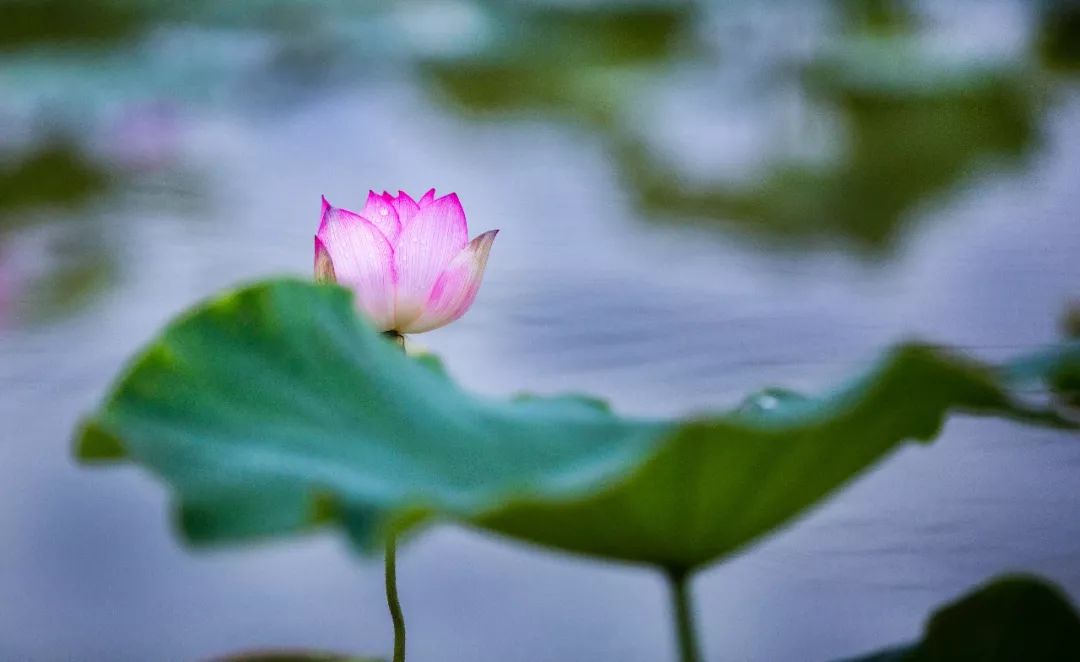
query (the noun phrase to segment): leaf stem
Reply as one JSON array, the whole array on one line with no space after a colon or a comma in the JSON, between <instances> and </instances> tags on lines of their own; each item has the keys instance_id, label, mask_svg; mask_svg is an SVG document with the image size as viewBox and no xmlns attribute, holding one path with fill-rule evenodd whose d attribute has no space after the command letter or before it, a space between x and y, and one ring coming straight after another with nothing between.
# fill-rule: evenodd
<instances>
[{"instance_id":1,"label":"leaf stem","mask_svg":"<svg viewBox=\"0 0 1080 662\"><path fill-rule=\"evenodd\" d=\"M393 623L394 631L394 645L393 662L404 662L406 638L405 622L398 595L396 575L396 537L392 535L387 540L385 555L385 587L388 606Z\"/></svg>"},{"instance_id":2,"label":"leaf stem","mask_svg":"<svg viewBox=\"0 0 1080 662\"><path fill-rule=\"evenodd\" d=\"M701 662L700 646L696 636L691 600L689 593L689 573L681 569L668 568L665 573L670 591L673 613L679 649L679 661L684 662Z\"/></svg>"}]
</instances>

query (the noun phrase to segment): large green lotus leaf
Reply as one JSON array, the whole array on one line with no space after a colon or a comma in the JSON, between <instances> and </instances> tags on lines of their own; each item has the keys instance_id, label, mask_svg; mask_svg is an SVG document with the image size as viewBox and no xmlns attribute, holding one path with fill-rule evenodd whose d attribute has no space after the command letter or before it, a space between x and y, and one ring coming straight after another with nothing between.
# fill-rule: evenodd
<instances>
[{"instance_id":1,"label":"large green lotus leaf","mask_svg":"<svg viewBox=\"0 0 1080 662\"><path fill-rule=\"evenodd\" d=\"M852 662L1054 662L1080 659L1080 616L1064 594L1057 588L1036 577L1021 575L1001 577L938 609L927 622L923 638L918 643L896 647L869 655L846 660Z\"/></svg>"},{"instance_id":2,"label":"large green lotus leaf","mask_svg":"<svg viewBox=\"0 0 1080 662\"><path fill-rule=\"evenodd\" d=\"M1005 374L1032 380L1080 360L1080 347L1073 345L1039 357L1035 369L1017 367L1001 372L926 346L905 346L894 350L871 372L825 398L807 398L781 390L766 391L730 413L681 421L640 420L618 417L598 401L577 397L486 399L464 393L432 362L407 357L355 315L349 293L336 287L283 279L252 286L212 300L174 322L136 360L80 434L77 454L86 461L127 459L150 469L173 487L179 506L181 530L194 542L218 542L286 534L334 521L363 548L371 548L393 528L404 528L432 516L467 522L526 540L588 554L689 569L728 554L798 515L907 439L932 439L950 410L1007 417L1038 424L1068 425L1051 411L1016 401L999 382Z\"/></svg>"}]
</instances>

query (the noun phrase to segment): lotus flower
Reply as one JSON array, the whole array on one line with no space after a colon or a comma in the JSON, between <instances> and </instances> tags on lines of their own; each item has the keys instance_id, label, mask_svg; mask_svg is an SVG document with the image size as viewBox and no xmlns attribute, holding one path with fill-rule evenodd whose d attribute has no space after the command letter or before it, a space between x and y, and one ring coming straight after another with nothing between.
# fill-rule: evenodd
<instances>
[{"instance_id":1,"label":"lotus flower","mask_svg":"<svg viewBox=\"0 0 1080 662\"><path fill-rule=\"evenodd\" d=\"M357 307L382 331L392 331L400 334L425 332L443 326L459 318L469 309L479 289L490 249L498 230L488 231L469 241L466 218L456 193L437 198L432 188L417 201L402 191L397 195L369 193L364 207L359 214L332 206L324 197L322 201L322 218L315 240L315 277L321 282L337 282L353 290Z\"/></svg>"}]
</instances>

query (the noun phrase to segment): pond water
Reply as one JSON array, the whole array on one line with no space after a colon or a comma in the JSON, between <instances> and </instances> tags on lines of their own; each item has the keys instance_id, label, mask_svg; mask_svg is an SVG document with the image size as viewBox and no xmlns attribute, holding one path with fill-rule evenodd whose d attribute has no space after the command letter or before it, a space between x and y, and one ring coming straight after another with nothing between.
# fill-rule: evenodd
<instances>
[{"instance_id":1,"label":"pond water","mask_svg":"<svg viewBox=\"0 0 1080 662\"><path fill-rule=\"evenodd\" d=\"M70 459L71 432L131 354L177 312L224 287L274 274L308 274L320 193L342 207L361 206L368 188L458 191L475 233L501 227L478 301L462 321L415 340L441 355L458 381L485 394L575 391L603 395L624 413L671 414L727 408L755 389L773 384L813 392L828 388L896 342L917 336L998 360L1056 341L1066 306L1080 297L1080 88L1070 40L1080 20L1064 4L990 3L513 3L415 2L358 11L315 1L287 11L252 2L250 14L206 6L188 16L124 13L86 44L74 18L67 34L0 31L0 596L0 660L192 660L241 649L286 646L384 653L391 645L378 559L356 559L334 533L244 549L188 550L173 535L166 490L135 468L85 469ZM915 638L931 607L1002 571L1025 570L1047 576L1080 601L1080 445L1075 435L958 416L932 446L907 447L790 527L703 573L693 586L708 660L828 660ZM674 659L661 579L649 570L577 558L443 525L405 547L399 569L413 661L455 662ZM74 5L59 1L42 5L69 16Z\"/></svg>"}]
</instances>

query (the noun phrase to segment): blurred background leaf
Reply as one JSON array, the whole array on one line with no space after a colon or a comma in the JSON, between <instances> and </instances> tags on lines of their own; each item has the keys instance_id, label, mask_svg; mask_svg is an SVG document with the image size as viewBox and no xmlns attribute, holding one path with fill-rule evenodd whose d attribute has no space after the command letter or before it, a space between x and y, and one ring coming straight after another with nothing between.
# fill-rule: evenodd
<instances>
[{"instance_id":1,"label":"blurred background leaf","mask_svg":"<svg viewBox=\"0 0 1080 662\"><path fill-rule=\"evenodd\" d=\"M864 657L852 658L848 662L1024 662L1057 662L1080 659L1080 617L1066 595L1057 587L1040 578L1023 575L1011 575L998 578L935 611L927 622L922 640L916 644L898 647Z\"/></svg>"}]
</instances>

